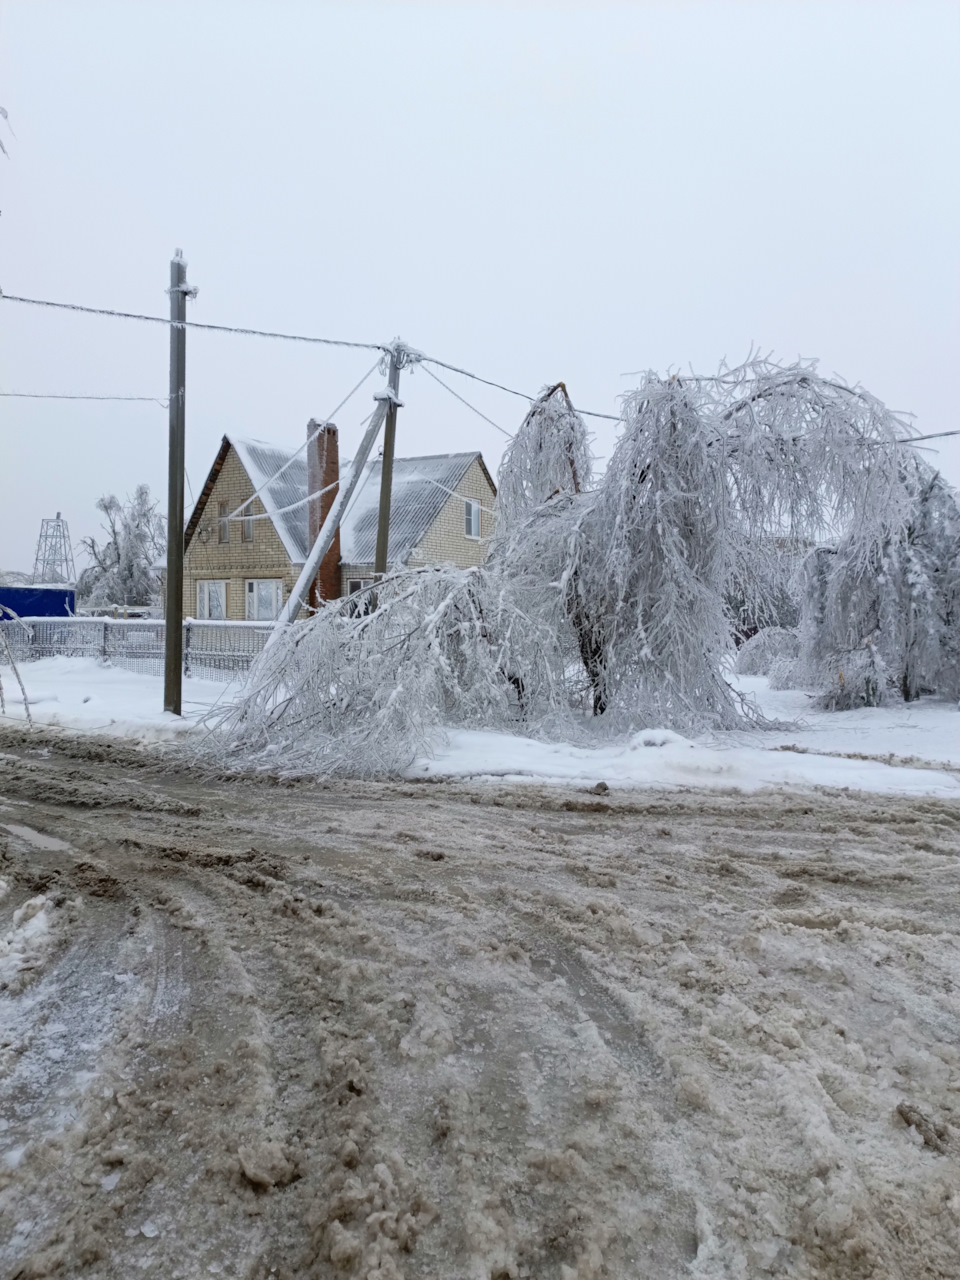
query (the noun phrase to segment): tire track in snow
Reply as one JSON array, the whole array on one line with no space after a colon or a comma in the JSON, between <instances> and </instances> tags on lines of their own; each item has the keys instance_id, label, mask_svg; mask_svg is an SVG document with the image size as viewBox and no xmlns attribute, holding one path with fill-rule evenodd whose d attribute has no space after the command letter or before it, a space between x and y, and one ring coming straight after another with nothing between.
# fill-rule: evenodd
<instances>
[{"instance_id":1,"label":"tire track in snow","mask_svg":"<svg viewBox=\"0 0 960 1280\"><path fill-rule=\"evenodd\" d=\"M125 1021L96 1064L113 1084L110 1098L83 1097L75 1144L29 1146L0 1206L29 1202L47 1249L21 1237L15 1266L52 1267L57 1247L74 1274L190 1276L213 1264L248 1280L353 1275L508 1277L794 1277L799 1280L956 1276L960 1252L958 887L960 808L947 802L836 795L590 797L529 788L324 784L280 789L149 775L148 804L126 804L146 780L143 763L103 750L60 758L11 771L41 825L72 841L70 882L93 919L103 878L112 875L132 907L105 968L133 973ZM27 1026L34 1016L28 1000L46 978L16 997ZM46 769L63 784L41 800Z\"/></svg>"}]
</instances>

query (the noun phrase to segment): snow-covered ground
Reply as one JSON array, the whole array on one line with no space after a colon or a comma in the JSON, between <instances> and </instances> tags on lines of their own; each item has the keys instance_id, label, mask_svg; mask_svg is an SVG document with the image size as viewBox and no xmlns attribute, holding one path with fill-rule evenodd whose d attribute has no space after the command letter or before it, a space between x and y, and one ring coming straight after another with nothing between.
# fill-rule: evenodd
<instances>
[{"instance_id":1,"label":"snow-covered ground","mask_svg":"<svg viewBox=\"0 0 960 1280\"><path fill-rule=\"evenodd\" d=\"M138 739L142 741L172 739L192 730L197 719L211 709L221 698L229 698L236 687L222 682L191 677L183 681L183 718L163 711L163 680L159 677L130 671L120 667L102 664L93 659L56 656L18 665L26 691L31 715L35 723ZM7 718L21 720L25 718L22 694L10 665L0 664Z\"/></svg>"},{"instance_id":2,"label":"snow-covered ground","mask_svg":"<svg viewBox=\"0 0 960 1280\"><path fill-rule=\"evenodd\" d=\"M610 788L651 787L734 787L744 790L782 786L828 786L880 792L960 797L960 775L928 768L890 766L883 762L816 754L823 744L811 745L801 752L776 749L776 745L711 745L690 741L665 730L642 731L626 743L593 748L548 743L491 732L455 730L435 757L416 761L409 776L424 777L496 778L509 782L604 784ZM794 732L790 740L802 744L804 736Z\"/></svg>"},{"instance_id":3,"label":"snow-covered ground","mask_svg":"<svg viewBox=\"0 0 960 1280\"><path fill-rule=\"evenodd\" d=\"M960 796L960 714L952 704L929 700L914 704L832 713L815 711L806 692L770 690L765 677L738 678L738 687L755 698L768 717L791 724L786 730L742 731L689 740L663 729L642 730L630 740L594 747L549 743L493 731L452 730L433 755L416 760L409 771L410 777L495 778L506 781L635 787L735 787L745 790L774 786L830 786L891 793ZM84 659L57 657L23 665L21 670L35 722L155 742L194 732L197 720L220 701L232 698L238 686L194 678L183 681L184 718L180 720L162 711L162 680ZM0 667L9 718L24 719L23 700L9 667Z\"/></svg>"},{"instance_id":4,"label":"snow-covered ground","mask_svg":"<svg viewBox=\"0 0 960 1280\"><path fill-rule=\"evenodd\" d=\"M782 731L743 732L724 736L725 743L795 746L807 751L897 757L900 762L913 758L960 768L960 712L954 704L934 699L924 699L915 703L839 712L820 711L813 706L813 695L799 690L771 690L766 677L739 677L733 678L740 691L754 698L769 718L791 723L799 727Z\"/></svg>"}]
</instances>

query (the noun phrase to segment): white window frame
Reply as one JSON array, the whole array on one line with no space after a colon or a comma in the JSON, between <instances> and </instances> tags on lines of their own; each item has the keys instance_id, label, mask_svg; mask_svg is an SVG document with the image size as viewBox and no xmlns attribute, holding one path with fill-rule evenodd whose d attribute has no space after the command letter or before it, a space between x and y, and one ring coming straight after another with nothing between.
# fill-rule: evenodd
<instances>
[{"instance_id":1,"label":"white window frame","mask_svg":"<svg viewBox=\"0 0 960 1280\"><path fill-rule=\"evenodd\" d=\"M228 580L216 579L202 579L197 581L197 618L207 620L226 620L228 616L228 602L229 584ZM213 617L210 612L210 592L212 587L222 587L222 619Z\"/></svg>"},{"instance_id":2,"label":"white window frame","mask_svg":"<svg viewBox=\"0 0 960 1280\"><path fill-rule=\"evenodd\" d=\"M374 582L373 577L363 577L359 578L348 578L348 595L352 595L357 593L372 586Z\"/></svg>"},{"instance_id":3,"label":"white window frame","mask_svg":"<svg viewBox=\"0 0 960 1280\"><path fill-rule=\"evenodd\" d=\"M480 540L482 527L481 522L482 507L480 501L464 498L465 536L471 540Z\"/></svg>"},{"instance_id":4,"label":"white window frame","mask_svg":"<svg viewBox=\"0 0 960 1280\"><path fill-rule=\"evenodd\" d=\"M245 616L247 621L274 621L279 614L283 604L283 579L245 579ZM272 584L274 591L274 611L269 617L259 617L257 611L258 587L266 583Z\"/></svg>"}]
</instances>

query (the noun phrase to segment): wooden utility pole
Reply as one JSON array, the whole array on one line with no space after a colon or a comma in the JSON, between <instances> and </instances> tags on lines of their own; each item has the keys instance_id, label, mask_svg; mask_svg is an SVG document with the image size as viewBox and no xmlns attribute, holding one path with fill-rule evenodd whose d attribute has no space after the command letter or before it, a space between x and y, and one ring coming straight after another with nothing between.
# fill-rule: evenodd
<instances>
[{"instance_id":1,"label":"wooden utility pole","mask_svg":"<svg viewBox=\"0 0 960 1280\"><path fill-rule=\"evenodd\" d=\"M400 371L399 343L395 343L391 351L388 378L388 397L384 433L378 524L374 570L375 579L379 579L386 573L387 563L397 411L400 403L397 397Z\"/></svg>"},{"instance_id":2,"label":"wooden utility pole","mask_svg":"<svg viewBox=\"0 0 960 1280\"><path fill-rule=\"evenodd\" d=\"M164 710L182 715L183 599L185 424L185 338L186 300L197 293L186 284L186 264L178 248L170 266L170 349L168 505L166 581Z\"/></svg>"}]
</instances>

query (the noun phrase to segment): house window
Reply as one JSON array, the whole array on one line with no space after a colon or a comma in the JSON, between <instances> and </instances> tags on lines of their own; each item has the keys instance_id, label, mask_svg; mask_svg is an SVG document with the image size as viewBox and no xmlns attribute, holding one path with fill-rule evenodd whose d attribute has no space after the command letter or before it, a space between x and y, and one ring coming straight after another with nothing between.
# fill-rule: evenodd
<instances>
[{"instance_id":1,"label":"house window","mask_svg":"<svg viewBox=\"0 0 960 1280\"><path fill-rule=\"evenodd\" d=\"M372 597L369 592L359 600L347 605L347 616L364 616L371 613ZM349 578L348 583L348 596L353 596L374 585L374 578Z\"/></svg>"},{"instance_id":2,"label":"house window","mask_svg":"<svg viewBox=\"0 0 960 1280\"><path fill-rule=\"evenodd\" d=\"M466 498L464 502L465 512L465 536L472 539L479 539L481 535L481 503Z\"/></svg>"},{"instance_id":3,"label":"house window","mask_svg":"<svg viewBox=\"0 0 960 1280\"><path fill-rule=\"evenodd\" d=\"M240 519L241 531L241 542L248 543L252 543L254 535L253 531L254 527L254 522L252 516L246 515Z\"/></svg>"},{"instance_id":4,"label":"house window","mask_svg":"<svg viewBox=\"0 0 960 1280\"><path fill-rule=\"evenodd\" d=\"M219 502L218 535L218 543L225 544L229 543L229 522L230 504L226 502Z\"/></svg>"},{"instance_id":5,"label":"house window","mask_svg":"<svg viewBox=\"0 0 960 1280\"><path fill-rule=\"evenodd\" d=\"M197 582L197 618L202 619L221 620L227 617L227 582L223 580L202 580Z\"/></svg>"},{"instance_id":6,"label":"house window","mask_svg":"<svg viewBox=\"0 0 960 1280\"><path fill-rule=\"evenodd\" d=\"M273 621L279 614L282 604L282 580L276 579L246 580L246 620L251 621Z\"/></svg>"}]
</instances>

